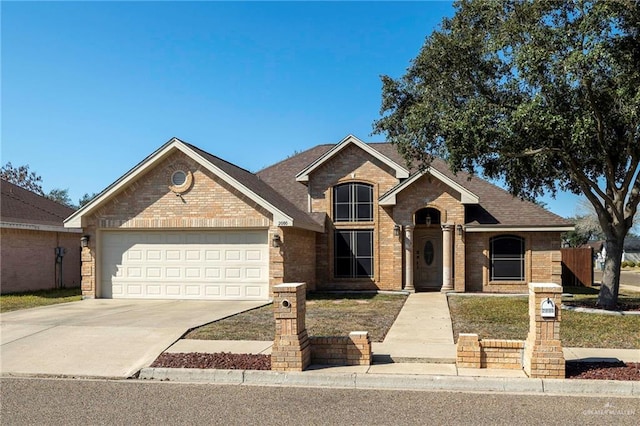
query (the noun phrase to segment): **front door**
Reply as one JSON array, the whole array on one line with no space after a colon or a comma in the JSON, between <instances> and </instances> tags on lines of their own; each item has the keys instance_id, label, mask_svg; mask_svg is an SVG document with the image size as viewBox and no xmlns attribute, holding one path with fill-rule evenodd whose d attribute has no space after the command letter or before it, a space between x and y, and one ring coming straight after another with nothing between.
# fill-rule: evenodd
<instances>
[{"instance_id":1,"label":"front door","mask_svg":"<svg viewBox=\"0 0 640 426\"><path fill-rule=\"evenodd\" d=\"M439 290L442 286L442 233L438 226L433 228L419 229L414 230L414 286L417 291L424 290Z\"/></svg>"}]
</instances>

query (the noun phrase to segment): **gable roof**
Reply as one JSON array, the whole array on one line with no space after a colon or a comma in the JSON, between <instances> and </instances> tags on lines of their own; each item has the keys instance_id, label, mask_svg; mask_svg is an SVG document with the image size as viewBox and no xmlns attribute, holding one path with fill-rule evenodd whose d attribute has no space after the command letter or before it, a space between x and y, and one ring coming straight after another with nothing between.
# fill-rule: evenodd
<instances>
[{"instance_id":1,"label":"gable roof","mask_svg":"<svg viewBox=\"0 0 640 426\"><path fill-rule=\"evenodd\" d=\"M336 155L351 144L355 145L385 164L395 170L396 178L400 179L409 177L409 171L398 163L394 161L390 158L373 149L367 144L363 142L353 135L349 135L341 141L319 157L301 171L296 176L296 180L300 182L308 182L311 173Z\"/></svg>"},{"instance_id":2,"label":"gable roof","mask_svg":"<svg viewBox=\"0 0 640 426\"><path fill-rule=\"evenodd\" d=\"M457 187L465 188L470 201L478 200L478 204L472 203L466 206L465 228L469 232L521 230L527 229L564 231L575 229L571 222L531 202L514 197L505 190L483 179L464 172L453 174L444 161L436 158L432 163L430 168L433 175L455 189ZM325 144L316 146L257 172L258 177L285 196L301 210L308 211L308 194L306 185L297 180L300 170L308 170L321 158L327 158L327 154L337 146L332 144ZM387 143L368 143L367 146L396 164L404 164L407 171L413 172L410 178L417 177L417 170L409 167L394 145ZM402 180L395 189L407 182ZM390 194L386 193L380 199Z\"/></svg>"},{"instance_id":3,"label":"gable roof","mask_svg":"<svg viewBox=\"0 0 640 426\"><path fill-rule=\"evenodd\" d=\"M63 223L64 219L74 212L74 209L49 199L5 180L0 180L1 193L0 200L0 223L2 227L7 228L42 230L61 232L80 232L80 230L65 230Z\"/></svg>"},{"instance_id":4,"label":"gable roof","mask_svg":"<svg viewBox=\"0 0 640 426\"><path fill-rule=\"evenodd\" d=\"M245 170L174 137L142 161L98 195L90 202L65 220L65 226L82 226L82 218L90 214L106 202L114 195L176 150L180 151L235 188L254 202L273 214L273 221L281 226L293 226L320 232L324 229L308 215L300 210L283 196L260 180L257 176Z\"/></svg>"},{"instance_id":5,"label":"gable roof","mask_svg":"<svg viewBox=\"0 0 640 426\"><path fill-rule=\"evenodd\" d=\"M400 183L379 198L379 204L385 206L396 205L396 195L423 176L428 174L436 178L461 194L460 202L464 204L478 204L479 202L478 196L474 194L466 188L448 177L436 169L428 166L424 171L420 171L415 173L409 178Z\"/></svg>"}]
</instances>

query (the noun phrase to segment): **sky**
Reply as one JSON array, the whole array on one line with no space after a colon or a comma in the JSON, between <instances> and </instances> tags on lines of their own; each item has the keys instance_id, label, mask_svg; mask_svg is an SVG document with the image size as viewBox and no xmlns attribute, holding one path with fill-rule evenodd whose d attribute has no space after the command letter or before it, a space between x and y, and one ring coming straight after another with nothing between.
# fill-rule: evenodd
<instances>
[{"instance_id":1,"label":"sky","mask_svg":"<svg viewBox=\"0 0 640 426\"><path fill-rule=\"evenodd\" d=\"M98 193L174 136L237 165L254 172L317 144L336 143L350 133L366 142L383 142L385 135L372 135L372 123L380 117L381 75L401 77L427 37L445 17L455 13L450 2L45 2L1 2L1 164L26 165L42 177L44 191L67 188L73 203L86 193ZM561 193L554 199L543 197L548 209L564 217L576 214L577 196Z\"/></svg>"}]
</instances>

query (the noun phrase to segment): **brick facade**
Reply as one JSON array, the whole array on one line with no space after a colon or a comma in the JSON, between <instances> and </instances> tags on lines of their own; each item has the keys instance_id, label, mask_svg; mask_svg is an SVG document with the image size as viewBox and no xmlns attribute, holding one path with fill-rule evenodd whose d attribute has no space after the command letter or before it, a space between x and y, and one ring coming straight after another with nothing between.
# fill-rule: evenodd
<instances>
[{"instance_id":1,"label":"brick facade","mask_svg":"<svg viewBox=\"0 0 640 426\"><path fill-rule=\"evenodd\" d=\"M315 255L314 250L315 232L288 228L279 228L272 225L272 215L246 196L181 152L176 152L158 164L149 172L126 187L86 219L85 233L90 236L89 247L84 249L82 255L82 291L85 298L99 297L96 261L102 231L115 229L150 230L179 230L268 229L269 257L269 277L270 287L284 282L285 278L290 281L308 281L312 289L315 282ZM192 171L193 185L179 197L169 189L171 173L179 169ZM272 247L271 240L274 234L280 235L284 244L280 247Z\"/></svg>"},{"instance_id":2,"label":"brick facade","mask_svg":"<svg viewBox=\"0 0 640 426\"><path fill-rule=\"evenodd\" d=\"M560 282L560 232L465 232L471 207L482 210L480 206L463 204L464 195L459 192L461 183L452 184L453 176L440 179L428 174L417 178L396 194L394 205L379 205L380 198L401 183L397 169L354 143L347 142L344 147L322 161L310 171L306 183L294 182L297 187L282 187L281 195L288 201L306 200L305 207L295 206L301 214L326 214L323 232L312 227L275 226L273 212L230 184L228 179L213 172L200 161L178 149L158 160L144 173L133 179L81 218L84 231L90 238L89 247L82 252L82 287L85 298L100 295L97 275L101 232L109 230L195 230L262 229L268 233L269 273L270 287L286 282L306 282L308 290L401 290L406 287L410 277L407 270L422 247L407 248L405 230L410 229L417 236L429 231L438 245L441 268L433 282L439 286L449 274L453 291L524 292L531 281ZM373 231L373 272L371 278L348 279L334 277L334 232L340 229L369 229ZM518 235L525 239L525 280L521 282L489 281L489 240L500 234ZM369 222L333 222L333 187L348 182L369 184L373 189L373 220ZM177 170L189 170L194 178L192 186L178 195L169 188L171 175ZM431 208L440 212L440 222L428 226L415 223L415 213L424 208ZM257 189L283 181L276 176L273 181L256 184ZM302 185L306 193L290 196L286 188L300 190ZM306 161L293 169L293 176L310 163ZM451 253L441 248L451 239ZM275 235L279 240L279 245L271 244Z\"/></svg>"},{"instance_id":3,"label":"brick facade","mask_svg":"<svg viewBox=\"0 0 640 426\"><path fill-rule=\"evenodd\" d=\"M64 287L80 287L80 234L75 233L19 229L0 228L1 293L9 293L56 288L58 284L55 257L55 247L63 247L66 251L62 261L62 283Z\"/></svg>"}]
</instances>

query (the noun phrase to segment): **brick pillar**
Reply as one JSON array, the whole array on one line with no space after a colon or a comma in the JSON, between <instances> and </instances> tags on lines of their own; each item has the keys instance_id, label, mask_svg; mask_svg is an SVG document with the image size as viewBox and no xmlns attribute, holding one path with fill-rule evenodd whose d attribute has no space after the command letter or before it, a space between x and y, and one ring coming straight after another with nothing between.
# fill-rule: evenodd
<instances>
[{"instance_id":1,"label":"brick pillar","mask_svg":"<svg viewBox=\"0 0 640 426\"><path fill-rule=\"evenodd\" d=\"M311 363L311 348L305 325L306 301L306 283L293 283L291 284L281 284L273 286L274 308L274 313L276 325L275 339L271 355L271 368L275 371L302 371Z\"/></svg>"},{"instance_id":2,"label":"brick pillar","mask_svg":"<svg viewBox=\"0 0 640 426\"><path fill-rule=\"evenodd\" d=\"M413 281L413 243L414 225L408 225L404 227L405 231L404 250L405 248L405 284L404 289L411 292L415 292L415 289Z\"/></svg>"},{"instance_id":3,"label":"brick pillar","mask_svg":"<svg viewBox=\"0 0 640 426\"><path fill-rule=\"evenodd\" d=\"M96 297L95 278L95 260L90 246L81 248L81 283L82 299L92 299Z\"/></svg>"},{"instance_id":4,"label":"brick pillar","mask_svg":"<svg viewBox=\"0 0 640 426\"><path fill-rule=\"evenodd\" d=\"M523 366L525 373L531 378L565 378L565 364L560 337L561 305L561 298L562 286L551 283L529 283L529 306L530 328L524 349ZM552 301L556 311L549 317L542 313L542 303Z\"/></svg>"},{"instance_id":5,"label":"brick pillar","mask_svg":"<svg viewBox=\"0 0 640 426\"><path fill-rule=\"evenodd\" d=\"M442 292L452 291L453 289L452 275L453 265L452 259L453 247L453 240L452 235L455 225L446 223L442 224L443 240L443 283L441 289Z\"/></svg>"},{"instance_id":6,"label":"brick pillar","mask_svg":"<svg viewBox=\"0 0 640 426\"><path fill-rule=\"evenodd\" d=\"M459 368L481 368L481 349L478 334L459 333L456 351L456 366Z\"/></svg>"}]
</instances>

